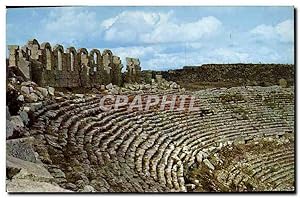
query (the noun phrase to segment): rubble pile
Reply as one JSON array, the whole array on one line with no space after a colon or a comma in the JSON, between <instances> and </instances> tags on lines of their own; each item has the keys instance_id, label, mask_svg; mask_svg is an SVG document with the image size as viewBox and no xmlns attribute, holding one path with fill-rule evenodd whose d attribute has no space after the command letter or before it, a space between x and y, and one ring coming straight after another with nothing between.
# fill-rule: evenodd
<instances>
[{"instance_id":1,"label":"rubble pile","mask_svg":"<svg viewBox=\"0 0 300 198\"><path fill-rule=\"evenodd\" d=\"M26 81L16 76L8 78L7 85L7 95L6 118L6 167L7 173L6 178L7 192L70 192L70 191L62 188L56 183L54 178L48 171L44 165L39 159L38 154L34 150L35 139L30 134L30 127L33 121L32 118L32 113L42 108L44 102L53 98L55 93L55 89L51 87L44 88L39 86L35 83L30 81Z\"/></svg>"}]
</instances>

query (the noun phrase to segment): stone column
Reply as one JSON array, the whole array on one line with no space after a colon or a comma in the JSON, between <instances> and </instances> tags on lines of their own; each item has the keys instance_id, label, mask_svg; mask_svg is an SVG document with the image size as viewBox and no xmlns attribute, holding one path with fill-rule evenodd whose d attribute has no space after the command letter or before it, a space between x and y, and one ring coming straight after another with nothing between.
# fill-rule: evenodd
<instances>
[{"instance_id":1,"label":"stone column","mask_svg":"<svg viewBox=\"0 0 300 198\"><path fill-rule=\"evenodd\" d=\"M17 45L8 45L9 53L9 66L18 66L18 61L19 57L18 52L19 54L19 46Z\"/></svg>"}]
</instances>

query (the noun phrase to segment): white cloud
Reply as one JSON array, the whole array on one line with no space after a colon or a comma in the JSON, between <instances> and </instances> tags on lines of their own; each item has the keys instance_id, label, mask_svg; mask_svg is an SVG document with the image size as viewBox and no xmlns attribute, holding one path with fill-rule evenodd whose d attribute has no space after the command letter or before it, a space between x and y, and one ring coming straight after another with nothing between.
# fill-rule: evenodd
<instances>
[{"instance_id":1,"label":"white cloud","mask_svg":"<svg viewBox=\"0 0 300 198\"><path fill-rule=\"evenodd\" d=\"M104 40L111 41L130 42L140 40L142 35L147 33L153 31L153 29L157 24L162 22L168 18L171 12L167 13L148 13L140 11L124 11L116 16L105 20L101 24L105 32L104 36Z\"/></svg>"},{"instance_id":2,"label":"white cloud","mask_svg":"<svg viewBox=\"0 0 300 198\"><path fill-rule=\"evenodd\" d=\"M206 46L201 42L187 42L189 43L185 43L185 47L195 49L200 49Z\"/></svg>"},{"instance_id":3,"label":"white cloud","mask_svg":"<svg viewBox=\"0 0 300 198\"><path fill-rule=\"evenodd\" d=\"M124 47L112 48L113 53L119 55L117 56L128 57L143 57L148 56L155 53L158 53L162 50L158 47L148 46L147 47L139 46L132 46L128 47Z\"/></svg>"},{"instance_id":4,"label":"white cloud","mask_svg":"<svg viewBox=\"0 0 300 198\"><path fill-rule=\"evenodd\" d=\"M154 31L150 32L145 35L143 35L142 40L147 43L151 43L176 42L186 42L197 41L201 39L206 36L210 36L210 35L215 33L221 25L221 22L217 19L214 17L210 16L208 17L204 17L194 22L179 24L174 23L170 21L166 21L165 23L162 23L155 28Z\"/></svg>"},{"instance_id":5,"label":"white cloud","mask_svg":"<svg viewBox=\"0 0 300 198\"><path fill-rule=\"evenodd\" d=\"M129 26L130 25L135 25L140 26L138 25L148 26L152 26L156 24L157 22L162 21L168 17L172 12L164 13L148 13L141 11L125 11L123 12L122 12L116 16L105 20L102 22L102 26L106 29L110 28L114 25L119 25L123 23L127 23L129 20L130 22Z\"/></svg>"},{"instance_id":6,"label":"white cloud","mask_svg":"<svg viewBox=\"0 0 300 198\"><path fill-rule=\"evenodd\" d=\"M95 37L100 34L100 22L96 20L96 13L79 8L71 8L65 7L67 8L58 8L51 10L50 14L43 20L43 27L41 30L44 32L39 34L39 35L43 41L47 41L71 45L75 45L88 37Z\"/></svg>"},{"instance_id":7,"label":"white cloud","mask_svg":"<svg viewBox=\"0 0 300 198\"><path fill-rule=\"evenodd\" d=\"M133 46L114 48L112 50L114 54L116 54L122 58L122 62L125 67L126 64L125 57L138 57L141 61L141 65L144 70L159 70L181 68L186 65L199 65L209 63L227 63L250 62L257 57L251 56L249 54L236 49L222 48L213 49L210 47L209 49L197 48L189 48L186 54L185 51L173 52L168 51L169 43L164 46L160 45L150 45L146 47L138 46ZM194 44L198 47L198 42ZM195 43L189 43L192 45ZM173 45L172 47L177 47ZM180 44L177 45L180 47Z\"/></svg>"},{"instance_id":8,"label":"white cloud","mask_svg":"<svg viewBox=\"0 0 300 198\"><path fill-rule=\"evenodd\" d=\"M276 39L283 42L293 42L294 38L294 25L293 20L291 20L289 19L277 24L278 25L273 26L271 25L267 25L263 24L256 27L250 31L251 34L261 36L266 39Z\"/></svg>"},{"instance_id":9,"label":"white cloud","mask_svg":"<svg viewBox=\"0 0 300 198\"><path fill-rule=\"evenodd\" d=\"M144 64L142 61L141 65L145 65L143 66L147 69L154 70L158 70L179 68L183 67L185 62L184 55L182 52L178 53L165 53L167 52L163 53L155 54L154 57L151 58L144 61Z\"/></svg>"},{"instance_id":10,"label":"white cloud","mask_svg":"<svg viewBox=\"0 0 300 198\"><path fill-rule=\"evenodd\" d=\"M293 41L294 39L294 24L292 20L288 20L284 21L280 23L275 27L277 34L279 34L282 40L285 41Z\"/></svg>"},{"instance_id":11,"label":"white cloud","mask_svg":"<svg viewBox=\"0 0 300 198\"><path fill-rule=\"evenodd\" d=\"M126 62L125 57L135 57L140 59L143 70L157 70L176 69L181 68L186 65L199 65L213 63L260 63L258 62L267 63L288 63L290 59L293 59L292 51L285 47L281 49L288 52L288 56L283 55L279 50L266 46L257 48L254 46L236 48L211 45L208 45L204 47L199 43L189 43L189 46L196 46L187 48L187 50L171 51L169 47L174 48L181 48L182 44L178 43L178 44L151 45L143 46L133 46L113 48L113 53L121 57L123 65L126 67Z\"/></svg>"},{"instance_id":12,"label":"white cloud","mask_svg":"<svg viewBox=\"0 0 300 198\"><path fill-rule=\"evenodd\" d=\"M238 63L236 62L242 63L240 62L245 63L250 62L249 59L249 54L247 53L241 52L239 51L226 48L221 48L217 49L213 52L216 57L218 57L218 59L222 60L222 63L229 63L233 62Z\"/></svg>"},{"instance_id":13,"label":"white cloud","mask_svg":"<svg viewBox=\"0 0 300 198\"><path fill-rule=\"evenodd\" d=\"M173 12L163 13L155 12L129 11L125 11L114 17L107 19L102 22L102 26L104 29L104 36L105 40L110 41L126 42L145 43L163 43L193 41L197 41L205 37L208 37L216 33L220 28L222 24L218 19L212 16L204 17L192 22L182 23L174 20Z\"/></svg>"},{"instance_id":14,"label":"white cloud","mask_svg":"<svg viewBox=\"0 0 300 198\"><path fill-rule=\"evenodd\" d=\"M145 60L149 59L152 56L156 54L161 52L161 47L155 46L145 46L147 47L141 46L131 46L127 47L121 47L113 48L111 49L113 53L120 57L124 66L123 70L124 69L125 71L126 63L126 57L128 57L139 58L143 66L145 63ZM145 69L144 66L143 67L142 65L143 69Z\"/></svg>"},{"instance_id":15,"label":"white cloud","mask_svg":"<svg viewBox=\"0 0 300 198\"><path fill-rule=\"evenodd\" d=\"M273 26L263 24L258 26L257 26L253 29L251 31L252 34L263 35L261 36L268 37L272 37L272 39L275 35L275 31L273 30L275 30Z\"/></svg>"}]
</instances>

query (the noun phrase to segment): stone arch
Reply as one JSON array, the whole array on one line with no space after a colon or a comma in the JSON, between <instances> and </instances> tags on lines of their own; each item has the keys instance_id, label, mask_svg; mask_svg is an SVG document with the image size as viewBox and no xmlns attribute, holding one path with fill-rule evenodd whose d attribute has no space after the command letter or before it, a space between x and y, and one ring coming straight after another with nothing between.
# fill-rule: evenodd
<instances>
[{"instance_id":1,"label":"stone arch","mask_svg":"<svg viewBox=\"0 0 300 198\"><path fill-rule=\"evenodd\" d=\"M35 60L38 60L40 55L41 55L40 50L40 46L39 42L35 39L30 39L32 40L28 40L27 44L28 48L30 51L30 57Z\"/></svg>"},{"instance_id":2,"label":"stone arch","mask_svg":"<svg viewBox=\"0 0 300 198\"><path fill-rule=\"evenodd\" d=\"M30 39L32 40L28 40L27 44L28 46L37 45L39 49L41 47L38 41L36 40L38 39Z\"/></svg>"},{"instance_id":3,"label":"stone arch","mask_svg":"<svg viewBox=\"0 0 300 198\"><path fill-rule=\"evenodd\" d=\"M89 66L89 61L88 52L86 48L79 48L77 51L78 59L80 68L83 69L85 66L86 70L86 74L89 75L89 69L88 64Z\"/></svg>"},{"instance_id":4,"label":"stone arch","mask_svg":"<svg viewBox=\"0 0 300 198\"><path fill-rule=\"evenodd\" d=\"M57 45L54 46L53 51L56 56L56 60L54 61L56 61L58 70L61 71L63 70L64 60L63 62L64 56L64 49L62 45L57 44Z\"/></svg>"},{"instance_id":5,"label":"stone arch","mask_svg":"<svg viewBox=\"0 0 300 198\"><path fill-rule=\"evenodd\" d=\"M87 55L88 55L88 52L86 48L79 48L77 51L77 53L83 53Z\"/></svg>"},{"instance_id":6,"label":"stone arch","mask_svg":"<svg viewBox=\"0 0 300 198\"><path fill-rule=\"evenodd\" d=\"M93 49L90 51L90 55L91 61L93 64L93 71L96 72L98 71L97 67L100 67L102 59L102 57L100 51L97 49Z\"/></svg>"},{"instance_id":7,"label":"stone arch","mask_svg":"<svg viewBox=\"0 0 300 198\"><path fill-rule=\"evenodd\" d=\"M112 57L113 55L111 51L107 49L106 48L103 52L102 56L103 60L103 63L104 71L105 69L107 73L110 74L110 72L112 61Z\"/></svg>"},{"instance_id":8,"label":"stone arch","mask_svg":"<svg viewBox=\"0 0 300 198\"><path fill-rule=\"evenodd\" d=\"M77 54L78 54L80 59L79 59L81 63L82 63L87 66L88 56L88 52L86 48L80 48L77 50Z\"/></svg>"},{"instance_id":9,"label":"stone arch","mask_svg":"<svg viewBox=\"0 0 300 198\"><path fill-rule=\"evenodd\" d=\"M103 51L103 55L102 53L103 56L109 54L107 55L112 56L114 54L110 51L112 50L106 49Z\"/></svg>"},{"instance_id":10,"label":"stone arch","mask_svg":"<svg viewBox=\"0 0 300 198\"><path fill-rule=\"evenodd\" d=\"M90 56L94 58L92 59L95 60L95 54L97 55L96 58L97 56L95 63L96 64L100 64L101 58L101 54L99 50L97 49L92 49L90 52Z\"/></svg>"},{"instance_id":11,"label":"stone arch","mask_svg":"<svg viewBox=\"0 0 300 198\"><path fill-rule=\"evenodd\" d=\"M49 70L53 69L52 68L52 49L50 44L51 43L45 42L41 44L41 48L43 57L42 62L46 65L46 69Z\"/></svg>"},{"instance_id":12,"label":"stone arch","mask_svg":"<svg viewBox=\"0 0 300 198\"><path fill-rule=\"evenodd\" d=\"M75 48L74 47L70 47L66 49L68 50L66 51L69 55L70 67L70 71L74 71L77 65L76 64L76 55L77 53Z\"/></svg>"}]
</instances>

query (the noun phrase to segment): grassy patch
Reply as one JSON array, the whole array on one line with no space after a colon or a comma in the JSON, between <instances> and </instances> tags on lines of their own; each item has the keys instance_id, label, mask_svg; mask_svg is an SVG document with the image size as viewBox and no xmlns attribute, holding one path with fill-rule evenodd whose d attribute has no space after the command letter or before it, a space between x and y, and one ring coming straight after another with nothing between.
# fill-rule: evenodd
<instances>
[{"instance_id":1,"label":"grassy patch","mask_svg":"<svg viewBox=\"0 0 300 198\"><path fill-rule=\"evenodd\" d=\"M242 94L236 93L234 93L230 94L228 93L220 96L221 101L224 105L224 103L233 102L231 101L235 102L242 101L244 100L244 96Z\"/></svg>"}]
</instances>

